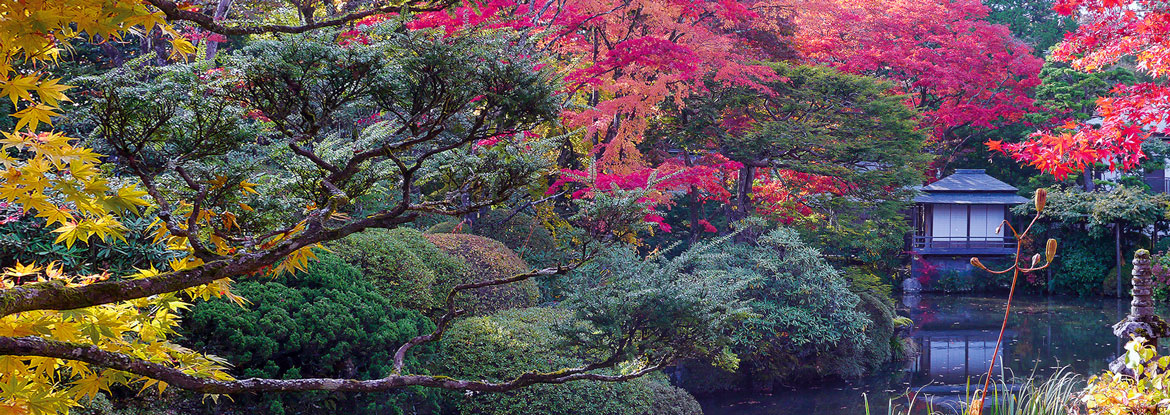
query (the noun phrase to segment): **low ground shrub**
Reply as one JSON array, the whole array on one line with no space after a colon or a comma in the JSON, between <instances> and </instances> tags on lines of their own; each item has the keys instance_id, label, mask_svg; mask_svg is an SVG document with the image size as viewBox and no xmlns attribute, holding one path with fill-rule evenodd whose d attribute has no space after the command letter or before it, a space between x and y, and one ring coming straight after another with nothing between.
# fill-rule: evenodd
<instances>
[{"instance_id":1,"label":"low ground shrub","mask_svg":"<svg viewBox=\"0 0 1170 415\"><path fill-rule=\"evenodd\" d=\"M184 335L192 346L227 359L235 367L233 373L238 377L294 378L299 377L335 377L365 379L378 378L390 374L394 351L408 339L433 329L433 323L417 311L401 309L359 270L335 255L325 253L309 265L307 271L270 280L249 280L238 283L234 291L253 302L245 308L225 301L200 302L193 306L184 322ZM222 405L239 410L250 408L271 414L331 414L346 411L364 413L396 413L396 408L426 405L425 396L411 392L399 392L372 394L335 394L317 392L293 394L269 394L258 397L239 396L234 404L223 401ZM412 352L408 365L417 367L416 359L433 351L433 347L425 346Z\"/></svg>"},{"instance_id":2,"label":"low ground shrub","mask_svg":"<svg viewBox=\"0 0 1170 415\"><path fill-rule=\"evenodd\" d=\"M174 415L192 413L191 409L184 406L196 406L197 402L183 401L172 391L168 391L161 396L151 393L146 393L136 396L131 393L124 397L112 398L105 393L99 393L90 399L84 399L79 403L80 407L70 411L71 415Z\"/></svg>"},{"instance_id":3,"label":"low ground shrub","mask_svg":"<svg viewBox=\"0 0 1170 415\"><path fill-rule=\"evenodd\" d=\"M570 311L553 308L533 308L505 310L489 316L472 317L455 323L446 334L434 363L437 373L449 373L456 377L498 381L509 380L526 371L547 371L581 366L587 357L584 352L567 344L558 331L568 325L585 324L575 319ZM692 415L701 414L698 404L690 395L667 384L663 376L655 375L618 383L590 381L574 381L559 385L537 385L504 393L444 394L445 411L461 414L475 414L556 415L569 413L587 415Z\"/></svg>"},{"instance_id":4,"label":"low ground shrub","mask_svg":"<svg viewBox=\"0 0 1170 415\"><path fill-rule=\"evenodd\" d=\"M1158 357L1156 348L1146 343L1145 339L1139 338L1129 342L1123 355L1125 366L1129 373L1125 374L1108 371L1090 378L1086 387L1079 395L1080 401L1084 406L1084 414L1095 415L1134 414L1163 414L1170 410L1170 357Z\"/></svg>"}]
</instances>

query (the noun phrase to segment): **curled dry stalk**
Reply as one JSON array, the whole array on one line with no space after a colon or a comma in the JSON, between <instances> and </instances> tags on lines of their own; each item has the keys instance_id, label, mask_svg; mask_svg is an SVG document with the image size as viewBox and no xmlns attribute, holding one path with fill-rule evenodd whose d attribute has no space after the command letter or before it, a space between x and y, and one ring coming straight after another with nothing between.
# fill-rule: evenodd
<instances>
[{"instance_id":1,"label":"curled dry stalk","mask_svg":"<svg viewBox=\"0 0 1170 415\"><path fill-rule=\"evenodd\" d=\"M1021 272L1025 273L1043 270L1050 266L1057 250L1057 240L1048 238L1045 251L1045 264L1040 265L1041 254L1032 255L1030 263L1027 267L1021 266L1021 246L1019 242L1028 235L1037 221L1043 214L1046 202L1047 191L1042 188L1035 191L1034 202L1036 213L1023 232L1018 232L1010 222L1005 219L997 229L995 233L999 234L1005 226L1011 231L1017 242L1012 265L1004 270L992 270L987 267L976 257L972 257L970 261L972 265L990 273L998 275L1012 272L1013 274L1003 320L992 356L987 375L982 389L976 391L975 396L969 406L968 415L981 415L985 396L990 384L997 357L1001 347L1018 279Z\"/></svg>"}]
</instances>

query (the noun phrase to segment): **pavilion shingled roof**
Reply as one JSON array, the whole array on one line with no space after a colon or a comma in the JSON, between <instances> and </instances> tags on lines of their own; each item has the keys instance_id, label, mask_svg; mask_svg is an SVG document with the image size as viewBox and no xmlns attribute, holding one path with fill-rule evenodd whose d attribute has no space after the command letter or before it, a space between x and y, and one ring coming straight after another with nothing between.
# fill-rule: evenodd
<instances>
[{"instance_id":1,"label":"pavilion shingled roof","mask_svg":"<svg viewBox=\"0 0 1170 415\"><path fill-rule=\"evenodd\" d=\"M957 169L955 173L927 186L920 188L921 193L914 201L920 203L962 204L1018 204L1027 203L1027 199L1017 194L1017 188L988 175L981 169Z\"/></svg>"}]
</instances>

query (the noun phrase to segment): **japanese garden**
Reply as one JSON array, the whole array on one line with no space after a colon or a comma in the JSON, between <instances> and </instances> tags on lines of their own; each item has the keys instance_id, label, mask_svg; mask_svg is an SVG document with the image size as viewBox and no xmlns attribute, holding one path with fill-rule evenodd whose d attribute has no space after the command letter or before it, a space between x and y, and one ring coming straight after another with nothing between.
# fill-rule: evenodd
<instances>
[{"instance_id":1,"label":"japanese garden","mask_svg":"<svg viewBox=\"0 0 1170 415\"><path fill-rule=\"evenodd\" d=\"M279 415L358 414L821 415L852 414L1077 415L1170 414L1170 333L1170 204L1170 0L0 0L0 356L0 415Z\"/></svg>"}]
</instances>

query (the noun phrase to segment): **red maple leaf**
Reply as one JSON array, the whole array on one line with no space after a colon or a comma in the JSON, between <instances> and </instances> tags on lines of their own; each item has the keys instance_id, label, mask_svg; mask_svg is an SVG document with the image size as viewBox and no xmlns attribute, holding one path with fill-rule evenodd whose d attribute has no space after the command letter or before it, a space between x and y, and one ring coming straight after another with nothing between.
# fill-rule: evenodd
<instances>
[{"instance_id":1,"label":"red maple leaf","mask_svg":"<svg viewBox=\"0 0 1170 415\"><path fill-rule=\"evenodd\" d=\"M1006 155L1007 154L1002 147L1002 140L990 140L985 143L989 151L997 151Z\"/></svg>"}]
</instances>

